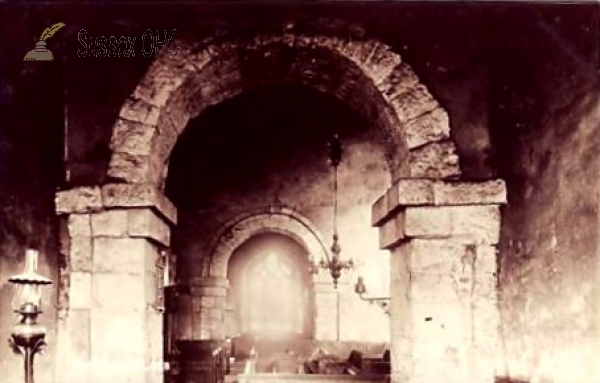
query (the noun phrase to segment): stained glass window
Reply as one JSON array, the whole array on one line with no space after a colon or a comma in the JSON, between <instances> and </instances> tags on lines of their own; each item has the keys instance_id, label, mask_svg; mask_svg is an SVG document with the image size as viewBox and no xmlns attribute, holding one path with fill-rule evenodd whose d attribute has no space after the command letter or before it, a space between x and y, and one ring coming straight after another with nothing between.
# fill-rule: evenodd
<instances>
[{"instance_id":1,"label":"stained glass window","mask_svg":"<svg viewBox=\"0 0 600 383\"><path fill-rule=\"evenodd\" d=\"M294 263L285 256L280 256L273 252L257 255L244 272L244 332L250 332L265 337L276 337L301 333L303 328L303 316L304 298L302 280L299 271L294 267Z\"/></svg>"}]
</instances>

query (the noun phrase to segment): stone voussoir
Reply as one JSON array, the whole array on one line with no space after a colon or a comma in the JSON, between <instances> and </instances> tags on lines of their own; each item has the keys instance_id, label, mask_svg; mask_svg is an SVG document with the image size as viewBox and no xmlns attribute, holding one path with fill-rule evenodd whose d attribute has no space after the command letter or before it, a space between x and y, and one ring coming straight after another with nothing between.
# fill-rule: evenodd
<instances>
[{"instance_id":1,"label":"stone voussoir","mask_svg":"<svg viewBox=\"0 0 600 383\"><path fill-rule=\"evenodd\" d=\"M190 44L189 42L176 38L171 43L168 47L162 49L170 49L169 53L177 51L177 54L160 54L152 64L148 71L148 75L144 77L151 80L144 82L135 90L134 95L148 102L157 106L163 106L169 93L175 90L181 84L186 73L195 72L205 64L210 59L210 55L204 55L192 53L192 50L198 49L197 44ZM162 90L157 93L157 89Z\"/></svg>"},{"instance_id":2,"label":"stone voussoir","mask_svg":"<svg viewBox=\"0 0 600 383\"><path fill-rule=\"evenodd\" d=\"M192 65L194 74L200 71L211 61L213 57L208 50L197 44L184 44L187 45L186 51L189 50L189 52L186 52L186 56L185 65Z\"/></svg>"},{"instance_id":3,"label":"stone voussoir","mask_svg":"<svg viewBox=\"0 0 600 383\"><path fill-rule=\"evenodd\" d=\"M450 128L448 115L444 109L438 107L430 112L420 116L406 123L404 129L406 136L408 148L411 149L419 147L431 142L439 141L450 138Z\"/></svg>"},{"instance_id":4,"label":"stone voussoir","mask_svg":"<svg viewBox=\"0 0 600 383\"><path fill-rule=\"evenodd\" d=\"M159 65L151 67L149 74L150 81L141 83L134 91L133 96L134 98L142 100L150 105L158 107L164 106L170 97L184 81L185 77L185 72L183 71L163 70L163 68L170 64L163 62L159 63ZM191 65L188 69L192 69ZM173 69L173 66L168 67Z\"/></svg>"},{"instance_id":5,"label":"stone voussoir","mask_svg":"<svg viewBox=\"0 0 600 383\"><path fill-rule=\"evenodd\" d=\"M429 92L425 86L419 83L409 88L407 91L389 100L390 103L396 112L401 123L405 123L414 119L439 107L438 103Z\"/></svg>"},{"instance_id":6,"label":"stone voussoir","mask_svg":"<svg viewBox=\"0 0 600 383\"><path fill-rule=\"evenodd\" d=\"M461 174L459 163L459 158L456 152L456 147L452 141L446 140L445 141L433 142L410 151L409 163L410 171L410 176L413 178L450 179L457 179Z\"/></svg>"},{"instance_id":7,"label":"stone voussoir","mask_svg":"<svg viewBox=\"0 0 600 383\"><path fill-rule=\"evenodd\" d=\"M160 155L154 155L149 158L149 177L150 183L156 185L157 190L164 190L167 175L168 167L166 163L166 158L159 154Z\"/></svg>"},{"instance_id":8,"label":"stone voussoir","mask_svg":"<svg viewBox=\"0 0 600 383\"><path fill-rule=\"evenodd\" d=\"M402 62L401 57L390 49L391 48L379 42L375 41L373 42L369 42L371 47L370 51L367 57L363 59L361 66L366 73L371 77L375 84L381 83L394 69L398 65Z\"/></svg>"},{"instance_id":9,"label":"stone voussoir","mask_svg":"<svg viewBox=\"0 0 600 383\"><path fill-rule=\"evenodd\" d=\"M387 47L377 41L373 40L364 41L364 40L357 41L345 39L326 37L315 37L313 40L317 46L324 48L330 48L336 51L341 55L349 59L372 78L379 82L389 74L394 66L401 61L399 56L390 51L385 52Z\"/></svg>"},{"instance_id":10,"label":"stone voussoir","mask_svg":"<svg viewBox=\"0 0 600 383\"><path fill-rule=\"evenodd\" d=\"M119 114L121 118L132 121L136 121L144 124L153 126L157 123L160 112L161 109L141 99L133 98L128 98L126 101Z\"/></svg>"},{"instance_id":11,"label":"stone voussoir","mask_svg":"<svg viewBox=\"0 0 600 383\"><path fill-rule=\"evenodd\" d=\"M418 78L411 68L406 63L400 63L395 66L389 74L377 84L377 88L379 91L388 101L397 97L401 94L407 92L419 82Z\"/></svg>"},{"instance_id":12,"label":"stone voussoir","mask_svg":"<svg viewBox=\"0 0 600 383\"><path fill-rule=\"evenodd\" d=\"M111 150L121 152L137 155L149 156L152 152L152 142L157 130L155 125L150 125L140 122L119 118L114 125L110 146Z\"/></svg>"},{"instance_id":13,"label":"stone voussoir","mask_svg":"<svg viewBox=\"0 0 600 383\"><path fill-rule=\"evenodd\" d=\"M101 210L103 206L102 203L101 191L99 187L78 187L76 188L60 191L56 194L55 199L56 212L59 214L84 213L92 212Z\"/></svg>"},{"instance_id":14,"label":"stone voussoir","mask_svg":"<svg viewBox=\"0 0 600 383\"><path fill-rule=\"evenodd\" d=\"M168 125L176 135L181 134L185 128L190 118L190 114L189 107L184 96L180 95L179 97L173 97L164 108L158 121L164 120L163 116L169 118ZM160 131L164 129L163 125L157 123L157 127Z\"/></svg>"},{"instance_id":15,"label":"stone voussoir","mask_svg":"<svg viewBox=\"0 0 600 383\"><path fill-rule=\"evenodd\" d=\"M330 38L327 44L340 53L341 55L349 58L360 67L364 67L367 60L374 47L377 42L373 40L371 41L355 41L350 39Z\"/></svg>"},{"instance_id":16,"label":"stone voussoir","mask_svg":"<svg viewBox=\"0 0 600 383\"><path fill-rule=\"evenodd\" d=\"M137 183L152 182L152 175L150 163L151 156L139 155L123 152L113 152L110 160L108 172L107 173L109 177L125 181L131 183Z\"/></svg>"},{"instance_id":17,"label":"stone voussoir","mask_svg":"<svg viewBox=\"0 0 600 383\"><path fill-rule=\"evenodd\" d=\"M499 205L507 203L506 185L502 179L488 181L480 182L446 182L440 181L435 183L434 188L434 200L436 205Z\"/></svg>"},{"instance_id":18,"label":"stone voussoir","mask_svg":"<svg viewBox=\"0 0 600 383\"><path fill-rule=\"evenodd\" d=\"M167 113L162 113L157 124L157 134L154 138L152 144L154 154L162 158L168 158L183 128L180 127L178 122L171 113L165 112ZM187 123L187 121L183 124Z\"/></svg>"},{"instance_id":19,"label":"stone voussoir","mask_svg":"<svg viewBox=\"0 0 600 383\"><path fill-rule=\"evenodd\" d=\"M102 187L101 193L104 206L111 209L118 208L149 207L156 209L169 223L176 224L177 220L177 212L175 206L152 184L107 184Z\"/></svg>"},{"instance_id":20,"label":"stone voussoir","mask_svg":"<svg viewBox=\"0 0 600 383\"><path fill-rule=\"evenodd\" d=\"M217 259L210 264L209 271L209 276L212 277L220 277L227 274L227 262L221 261Z\"/></svg>"}]
</instances>

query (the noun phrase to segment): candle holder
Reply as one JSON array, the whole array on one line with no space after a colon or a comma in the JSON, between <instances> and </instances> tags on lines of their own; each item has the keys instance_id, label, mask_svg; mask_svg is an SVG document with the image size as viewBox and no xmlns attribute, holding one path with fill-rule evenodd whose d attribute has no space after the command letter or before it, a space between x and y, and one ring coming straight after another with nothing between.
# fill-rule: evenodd
<instances>
[{"instance_id":1,"label":"candle holder","mask_svg":"<svg viewBox=\"0 0 600 383\"><path fill-rule=\"evenodd\" d=\"M38 252L35 250L27 249L25 259L25 269L23 273L12 277L8 281L15 286L15 294L13 297L13 308L14 312L20 315L20 322L14 326L9 343L13 351L21 353L24 358L24 375L25 383L34 383L33 372L34 356L45 348L46 344L45 339L46 329L37 322L38 315L42 313L41 308L41 297L40 290L41 286L51 284L51 280L42 276L37 273Z\"/></svg>"},{"instance_id":2,"label":"candle holder","mask_svg":"<svg viewBox=\"0 0 600 383\"><path fill-rule=\"evenodd\" d=\"M365 296L367 290L364 281L363 277L359 276L355 285L355 291L359 296L361 300L369 302L371 304L375 303L381 307L388 316L390 315L389 307L389 303L391 299L390 297L386 297L382 296L380 297L369 297Z\"/></svg>"}]
</instances>

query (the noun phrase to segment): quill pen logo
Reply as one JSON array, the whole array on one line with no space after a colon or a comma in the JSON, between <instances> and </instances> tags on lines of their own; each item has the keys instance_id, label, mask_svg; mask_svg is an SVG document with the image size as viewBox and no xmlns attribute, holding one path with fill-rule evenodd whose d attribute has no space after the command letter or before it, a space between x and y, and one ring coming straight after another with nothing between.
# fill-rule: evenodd
<instances>
[{"instance_id":1,"label":"quill pen logo","mask_svg":"<svg viewBox=\"0 0 600 383\"><path fill-rule=\"evenodd\" d=\"M60 22L54 24L43 31L39 39L34 37L34 41L36 41L35 48L27 53L22 61L53 61L54 57L52 52L46 48L46 41L56 33L60 29L65 26L65 23Z\"/></svg>"}]
</instances>

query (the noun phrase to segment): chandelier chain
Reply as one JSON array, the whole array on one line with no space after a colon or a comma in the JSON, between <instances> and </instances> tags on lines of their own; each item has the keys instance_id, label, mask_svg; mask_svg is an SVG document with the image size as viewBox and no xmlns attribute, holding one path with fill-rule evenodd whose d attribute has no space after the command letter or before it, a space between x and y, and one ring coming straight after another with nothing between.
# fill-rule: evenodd
<instances>
[{"instance_id":1,"label":"chandelier chain","mask_svg":"<svg viewBox=\"0 0 600 383\"><path fill-rule=\"evenodd\" d=\"M338 202L337 193L338 195L338 189L337 170L337 166L334 166L333 182L334 196L334 204L333 225L333 235L337 237L338 236L337 225Z\"/></svg>"}]
</instances>

